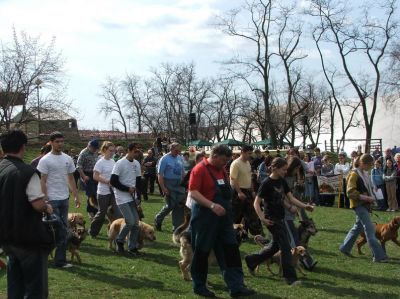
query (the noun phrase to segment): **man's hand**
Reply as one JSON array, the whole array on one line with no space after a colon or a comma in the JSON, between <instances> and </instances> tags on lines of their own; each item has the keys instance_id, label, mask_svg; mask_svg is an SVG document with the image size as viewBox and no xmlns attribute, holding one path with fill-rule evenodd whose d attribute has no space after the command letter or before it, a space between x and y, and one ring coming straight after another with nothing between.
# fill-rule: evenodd
<instances>
[{"instance_id":1,"label":"man's hand","mask_svg":"<svg viewBox=\"0 0 400 299\"><path fill-rule=\"evenodd\" d=\"M76 208L80 208L80 204L81 204L79 197L80 196L75 196L75 200L74 198Z\"/></svg>"},{"instance_id":2,"label":"man's hand","mask_svg":"<svg viewBox=\"0 0 400 299\"><path fill-rule=\"evenodd\" d=\"M274 222L271 220L264 217L261 219L260 218L261 222L263 222L266 226L270 226L274 225Z\"/></svg>"},{"instance_id":3,"label":"man's hand","mask_svg":"<svg viewBox=\"0 0 400 299\"><path fill-rule=\"evenodd\" d=\"M53 212L53 209L51 205L50 204L46 204L46 208L45 213L50 214L54 213Z\"/></svg>"},{"instance_id":4,"label":"man's hand","mask_svg":"<svg viewBox=\"0 0 400 299\"><path fill-rule=\"evenodd\" d=\"M310 212L313 212L315 207L313 205L307 204L306 203L305 208L306 210Z\"/></svg>"},{"instance_id":5,"label":"man's hand","mask_svg":"<svg viewBox=\"0 0 400 299\"><path fill-rule=\"evenodd\" d=\"M246 199L246 195L241 191L239 192L238 193L238 198L243 201Z\"/></svg>"},{"instance_id":6,"label":"man's hand","mask_svg":"<svg viewBox=\"0 0 400 299\"><path fill-rule=\"evenodd\" d=\"M164 194L165 195L169 195L169 190L168 189L164 187L163 189L162 187L162 190Z\"/></svg>"},{"instance_id":7,"label":"man's hand","mask_svg":"<svg viewBox=\"0 0 400 299\"><path fill-rule=\"evenodd\" d=\"M86 183L88 182L90 178L88 176L84 175L85 176L81 177L85 184Z\"/></svg>"},{"instance_id":8,"label":"man's hand","mask_svg":"<svg viewBox=\"0 0 400 299\"><path fill-rule=\"evenodd\" d=\"M129 192L131 194L135 193L136 190L135 187L129 187L128 193Z\"/></svg>"},{"instance_id":9,"label":"man's hand","mask_svg":"<svg viewBox=\"0 0 400 299\"><path fill-rule=\"evenodd\" d=\"M226 212L226 210L222 206L218 204L214 204L213 208L211 210L218 216L224 216Z\"/></svg>"}]
</instances>

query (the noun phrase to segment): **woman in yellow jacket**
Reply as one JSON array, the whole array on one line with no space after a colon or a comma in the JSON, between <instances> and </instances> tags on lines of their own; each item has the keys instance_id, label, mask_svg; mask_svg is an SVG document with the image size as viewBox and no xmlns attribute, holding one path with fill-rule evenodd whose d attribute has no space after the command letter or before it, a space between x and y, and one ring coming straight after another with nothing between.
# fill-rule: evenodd
<instances>
[{"instance_id":1,"label":"woman in yellow jacket","mask_svg":"<svg viewBox=\"0 0 400 299\"><path fill-rule=\"evenodd\" d=\"M375 236L375 227L370 218L370 206L375 200L373 195L372 186L369 177L368 171L372 168L374 160L372 156L368 154L364 154L355 161L355 168L349 174L347 180L347 187L346 191L350 201L350 207L356 212L356 221L353 227L351 228L339 249L345 255L349 256L353 246L361 231L364 231L367 239L367 242L372 252L374 262L388 262L388 259L382 247Z\"/></svg>"}]
</instances>

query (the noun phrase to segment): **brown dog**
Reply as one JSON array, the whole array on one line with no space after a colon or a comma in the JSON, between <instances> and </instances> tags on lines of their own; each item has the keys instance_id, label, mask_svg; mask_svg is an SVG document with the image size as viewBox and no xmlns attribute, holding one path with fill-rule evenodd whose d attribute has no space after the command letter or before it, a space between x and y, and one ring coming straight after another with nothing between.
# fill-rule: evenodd
<instances>
[{"instance_id":1,"label":"brown dog","mask_svg":"<svg viewBox=\"0 0 400 299\"><path fill-rule=\"evenodd\" d=\"M400 243L397 239L398 235L398 230L400 226L400 216L395 216L389 223L383 224L376 224L375 229L375 233L376 237L380 242L384 250L385 250L385 243L390 240L391 240L400 247ZM361 247L366 243L367 243L366 237L364 232L360 233L361 238L360 239L356 241L357 248L360 255L362 255Z\"/></svg>"},{"instance_id":2,"label":"brown dog","mask_svg":"<svg viewBox=\"0 0 400 299\"><path fill-rule=\"evenodd\" d=\"M191 236L187 230L189 224L185 222L175 230L172 237L174 244L180 245L180 255L182 260L178 262L182 275L183 279L187 281L191 281L190 271L190 267L193 257L193 253L191 243ZM247 238L247 233L244 228L243 224L234 224L234 229L236 232L236 236L239 246L243 239ZM208 258L208 264L211 265L216 263L216 259L215 255L213 251L211 251Z\"/></svg>"},{"instance_id":3,"label":"brown dog","mask_svg":"<svg viewBox=\"0 0 400 299\"><path fill-rule=\"evenodd\" d=\"M139 249L143 248L144 242L144 240L153 241L157 240L156 239L154 227L141 221L139 221L139 227L138 248ZM114 242L116 238L121 230L125 225L125 220L124 218L120 218L113 221L108 232L109 240L109 247L111 250L115 250L114 246Z\"/></svg>"},{"instance_id":4,"label":"brown dog","mask_svg":"<svg viewBox=\"0 0 400 299\"><path fill-rule=\"evenodd\" d=\"M86 222L82 214L80 213L68 213L68 226L73 229L73 228L80 227L84 227Z\"/></svg>"},{"instance_id":5,"label":"brown dog","mask_svg":"<svg viewBox=\"0 0 400 299\"><path fill-rule=\"evenodd\" d=\"M302 246L299 246L292 248L291 251L292 256L291 265L302 274L305 276L306 275L302 268L300 264L300 258L306 254L306 249ZM277 274L273 273L270 267L273 263L275 263L279 265L279 276L282 277L283 275L283 270L281 260L281 251L279 251L273 255L270 259L267 259L266 263L267 269L271 274L275 275Z\"/></svg>"}]
</instances>

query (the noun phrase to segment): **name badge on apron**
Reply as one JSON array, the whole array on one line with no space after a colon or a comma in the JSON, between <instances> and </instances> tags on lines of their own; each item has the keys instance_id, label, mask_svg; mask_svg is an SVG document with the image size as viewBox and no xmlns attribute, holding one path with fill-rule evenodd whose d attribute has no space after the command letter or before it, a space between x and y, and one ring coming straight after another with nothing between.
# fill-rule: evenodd
<instances>
[{"instance_id":1,"label":"name badge on apron","mask_svg":"<svg viewBox=\"0 0 400 299\"><path fill-rule=\"evenodd\" d=\"M217 181L218 185L225 185L225 183L224 179L218 179Z\"/></svg>"}]
</instances>

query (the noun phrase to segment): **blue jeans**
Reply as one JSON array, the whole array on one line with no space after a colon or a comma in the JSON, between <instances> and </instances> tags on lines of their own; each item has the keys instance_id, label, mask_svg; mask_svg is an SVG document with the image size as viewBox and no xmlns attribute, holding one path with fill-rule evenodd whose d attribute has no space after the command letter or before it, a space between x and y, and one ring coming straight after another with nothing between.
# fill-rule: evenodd
<instances>
[{"instance_id":1,"label":"blue jeans","mask_svg":"<svg viewBox=\"0 0 400 299\"><path fill-rule=\"evenodd\" d=\"M138 243L137 245L139 233L139 217L135 205L133 201L119 205L118 206L125 220L126 224L120 232L116 239L116 241L123 243L129 232L130 234L128 241L128 249L130 250L137 249Z\"/></svg>"},{"instance_id":2,"label":"blue jeans","mask_svg":"<svg viewBox=\"0 0 400 299\"><path fill-rule=\"evenodd\" d=\"M367 242L372 252L374 261L379 261L387 258L387 257L382 247L378 241L375 236L375 228L370 218L369 210L364 206L359 206L354 209L356 216L356 221L353 227L351 228L342 244L339 246L340 251L350 254L353 246L361 231L364 230L366 236Z\"/></svg>"},{"instance_id":3,"label":"blue jeans","mask_svg":"<svg viewBox=\"0 0 400 299\"><path fill-rule=\"evenodd\" d=\"M34 250L30 250L19 247L11 246L4 246L4 249L8 257L7 274L7 286L8 298L13 299L25 298L34 299L42 299L48 297L48 262L47 264L48 256L48 251L38 249Z\"/></svg>"},{"instance_id":4,"label":"blue jeans","mask_svg":"<svg viewBox=\"0 0 400 299\"><path fill-rule=\"evenodd\" d=\"M60 267L67 263L66 257L67 243L67 233L68 213L69 203L68 198L64 200L53 200L49 202L53 209L53 213L60 217L62 224L57 231L57 238L58 242L56 247L54 259L54 263L56 267Z\"/></svg>"},{"instance_id":5,"label":"blue jeans","mask_svg":"<svg viewBox=\"0 0 400 299\"><path fill-rule=\"evenodd\" d=\"M172 211L172 218L173 230L174 230L183 223L184 210L183 208L185 199L185 192L184 188L180 184L180 180L168 179L164 179L165 187L168 189L169 193L165 198L166 203L161 210L155 217L155 223L161 224L166 216Z\"/></svg>"}]
</instances>

